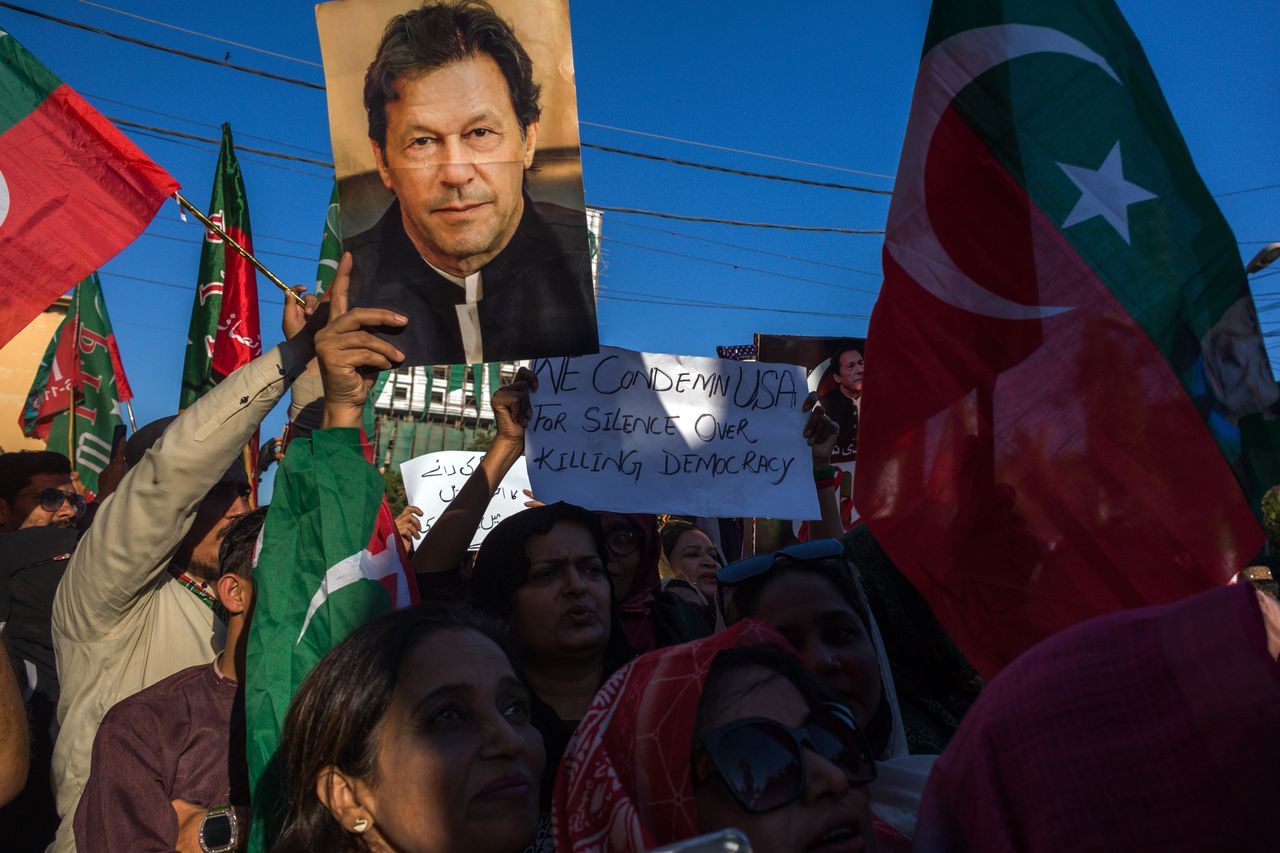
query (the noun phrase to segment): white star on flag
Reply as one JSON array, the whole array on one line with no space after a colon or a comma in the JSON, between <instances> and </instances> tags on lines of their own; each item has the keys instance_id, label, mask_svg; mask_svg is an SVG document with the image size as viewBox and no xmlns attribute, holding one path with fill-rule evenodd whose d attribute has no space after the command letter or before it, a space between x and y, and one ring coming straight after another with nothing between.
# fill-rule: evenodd
<instances>
[{"instance_id":1,"label":"white star on flag","mask_svg":"<svg viewBox=\"0 0 1280 853\"><path fill-rule=\"evenodd\" d=\"M1120 147L1118 140L1100 167L1096 170L1058 162L1059 166L1080 190L1082 195L1063 223L1063 229L1097 216L1103 217L1120 235L1127 243L1131 243L1127 212L1130 205L1158 197L1143 188L1124 180Z\"/></svg>"}]
</instances>

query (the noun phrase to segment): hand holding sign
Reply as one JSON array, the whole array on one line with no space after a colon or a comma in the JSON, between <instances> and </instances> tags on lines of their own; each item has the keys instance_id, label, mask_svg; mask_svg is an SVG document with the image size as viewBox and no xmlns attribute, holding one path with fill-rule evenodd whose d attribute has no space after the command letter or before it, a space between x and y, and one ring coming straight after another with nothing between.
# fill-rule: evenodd
<instances>
[{"instance_id":1,"label":"hand holding sign","mask_svg":"<svg viewBox=\"0 0 1280 853\"><path fill-rule=\"evenodd\" d=\"M819 514L809 465L812 455L805 438L805 383L802 369L793 366L737 362L697 357L640 353L604 347L598 355L535 360L532 369L540 384L530 398L533 409L526 436L526 454L533 491L545 502L563 500L596 509L621 512L678 513L715 517L758 516L808 519Z\"/></svg>"}]
</instances>

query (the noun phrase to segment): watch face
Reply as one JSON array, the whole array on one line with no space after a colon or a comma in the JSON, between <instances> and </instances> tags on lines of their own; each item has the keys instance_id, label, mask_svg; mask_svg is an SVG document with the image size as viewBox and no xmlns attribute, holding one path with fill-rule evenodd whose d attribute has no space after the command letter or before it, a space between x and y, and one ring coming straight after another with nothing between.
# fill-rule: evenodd
<instances>
[{"instance_id":1,"label":"watch face","mask_svg":"<svg viewBox=\"0 0 1280 853\"><path fill-rule=\"evenodd\" d=\"M232 841L232 820L228 814L210 816L205 819L201 828L201 839L205 847L212 850L228 846Z\"/></svg>"}]
</instances>

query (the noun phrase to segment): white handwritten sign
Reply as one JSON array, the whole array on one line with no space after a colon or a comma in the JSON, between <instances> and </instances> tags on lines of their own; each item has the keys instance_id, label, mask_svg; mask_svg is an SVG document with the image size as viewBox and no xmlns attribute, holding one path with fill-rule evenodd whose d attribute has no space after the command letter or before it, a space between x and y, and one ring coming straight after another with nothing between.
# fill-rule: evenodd
<instances>
[{"instance_id":1,"label":"white handwritten sign","mask_svg":"<svg viewBox=\"0 0 1280 853\"><path fill-rule=\"evenodd\" d=\"M430 529L479 465L483 453L470 451L442 451L427 454L403 462L400 467L408 503L424 511L421 519L423 536ZM525 460L521 457L503 479L493 496L469 547L470 551L478 549L490 530L505 518L524 509L528 499L522 491L530 488ZM415 544L422 542L420 537L415 540Z\"/></svg>"},{"instance_id":2,"label":"white handwritten sign","mask_svg":"<svg viewBox=\"0 0 1280 853\"><path fill-rule=\"evenodd\" d=\"M807 520L819 516L809 450L802 433L807 416L801 409L807 392L803 368L787 365L747 363L701 357L653 354L603 347L599 354L569 358L537 359L531 365L539 381L526 434L526 458L534 494L544 503L562 500L595 509L624 512L674 513L716 517L757 516Z\"/></svg>"}]
</instances>

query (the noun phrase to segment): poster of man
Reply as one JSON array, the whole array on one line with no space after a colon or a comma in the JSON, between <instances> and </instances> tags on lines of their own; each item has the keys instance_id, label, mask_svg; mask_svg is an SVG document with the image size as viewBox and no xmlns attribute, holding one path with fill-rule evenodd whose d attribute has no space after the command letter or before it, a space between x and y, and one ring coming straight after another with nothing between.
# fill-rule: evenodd
<instances>
[{"instance_id":1,"label":"poster of man","mask_svg":"<svg viewBox=\"0 0 1280 853\"><path fill-rule=\"evenodd\" d=\"M382 333L406 355L406 365L470 363L595 353L598 342L589 239L583 200L574 78L567 0L333 0L315 7L324 64L344 248L352 254L351 305L390 308L411 318L407 328Z\"/></svg>"},{"instance_id":2,"label":"poster of man","mask_svg":"<svg viewBox=\"0 0 1280 853\"><path fill-rule=\"evenodd\" d=\"M758 334L755 339L759 361L800 365L808 371L808 388L819 393L819 401L827 413L840 427L831 461L840 471L840 502L842 517L847 528L857 520L852 498L853 475L857 454L857 436L861 405L864 370L865 338L770 335Z\"/></svg>"}]
</instances>

